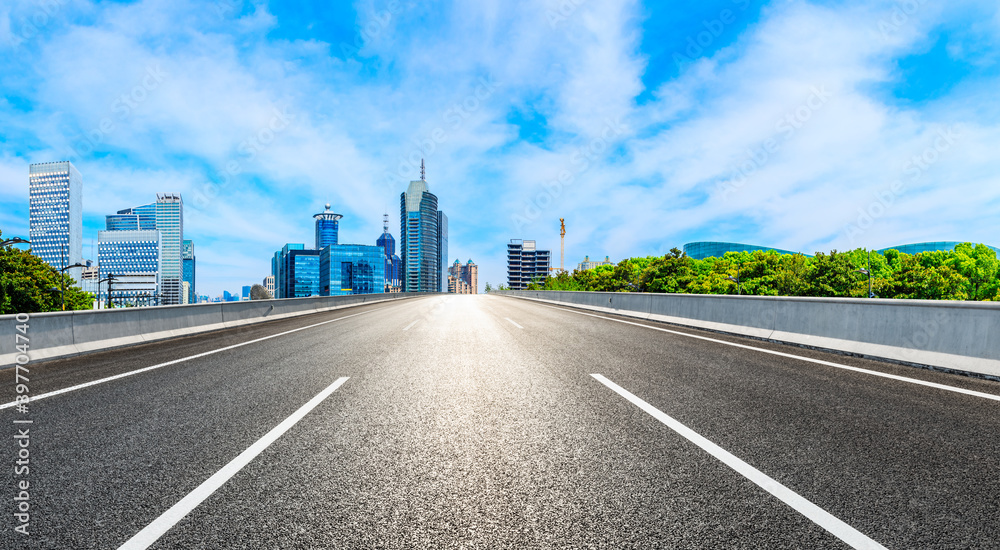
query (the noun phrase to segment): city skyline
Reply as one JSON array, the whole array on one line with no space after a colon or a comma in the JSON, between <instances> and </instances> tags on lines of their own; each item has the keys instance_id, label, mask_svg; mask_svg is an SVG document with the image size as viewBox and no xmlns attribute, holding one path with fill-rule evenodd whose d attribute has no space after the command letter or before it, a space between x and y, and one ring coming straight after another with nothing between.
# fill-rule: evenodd
<instances>
[{"instance_id":1,"label":"city skyline","mask_svg":"<svg viewBox=\"0 0 1000 550\"><path fill-rule=\"evenodd\" d=\"M185 196L185 233L198 242L199 294L215 295L263 279L282 236L310 229L295 213L300 206L330 203L356 223L341 236L345 242L371 243L387 210L396 228L395 198L419 172L419 159L426 156L436 193L448 199L452 257L477 258L483 283L504 281L507 240L529 234L542 249L557 250L558 218L567 218L566 261L655 255L694 241L759 243L804 252L944 240L997 243L1000 163L992 152L1000 134L1000 113L991 97L997 87L1000 17L995 2L921 3L911 14L894 2L825 3L724 1L677 9L634 2L520 5L501 10L484 5L353 4L293 10L280 4L223 2L208 8L197 2L20 3L0 9L4 137L0 151L0 226L6 235L28 236L27 165L69 159L84 175L83 258L109 213L146 201L149 194L166 188ZM442 38L428 43L417 38L429 33Z\"/></svg>"}]
</instances>

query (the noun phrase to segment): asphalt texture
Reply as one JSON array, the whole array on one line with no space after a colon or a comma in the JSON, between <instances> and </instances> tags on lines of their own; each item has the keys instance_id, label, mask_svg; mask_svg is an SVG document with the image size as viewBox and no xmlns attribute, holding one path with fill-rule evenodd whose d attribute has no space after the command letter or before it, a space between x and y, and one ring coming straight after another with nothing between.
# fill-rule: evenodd
<instances>
[{"instance_id":1,"label":"asphalt texture","mask_svg":"<svg viewBox=\"0 0 1000 550\"><path fill-rule=\"evenodd\" d=\"M515 298L491 296L436 296L358 307L31 365L30 388L35 395L335 319L340 320L40 400L23 414L10 407L0 412L7 431L0 458L6 467L0 548L118 548L341 376L350 379L158 539L150 548L844 548L842 541L591 377L601 374L887 548L1000 548L1000 402L643 328ZM640 323L998 395L1000 383L653 323ZM14 532L17 481L31 481L29 536ZM30 474L13 476L18 454L17 419L30 418ZM1 371L4 403L15 396L14 370Z\"/></svg>"}]
</instances>

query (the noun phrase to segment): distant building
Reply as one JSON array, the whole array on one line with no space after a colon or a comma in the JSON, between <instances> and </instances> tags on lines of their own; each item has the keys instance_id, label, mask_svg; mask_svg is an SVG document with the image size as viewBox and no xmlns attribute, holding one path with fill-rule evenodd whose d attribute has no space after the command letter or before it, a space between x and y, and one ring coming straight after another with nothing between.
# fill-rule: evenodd
<instances>
[{"instance_id":1,"label":"distant building","mask_svg":"<svg viewBox=\"0 0 1000 550\"><path fill-rule=\"evenodd\" d=\"M161 233L156 230L112 231L98 231L98 279L107 279L110 275L114 277L110 285L112 302L124 304L130 303L155 305L162 302L160 289L162 248ZM98 296L99 301L106 302L109 285L105 284Z\"/></svg>"},{"instance_id":2,"label":"distant building","mask_svg":"<svg viewBox=\"0 0 1000 550\"><path fill-rule=\"evenodd\" d=\"M268 292L273 299L275 296L275 279L273 275L269 275L263 279L263 286Z\"/></svg>"},{"instance_id":3,"label":"distant building","mask_svg":"<svg viewBox=\"0 0 1000 550\"><path fill-rule=\"evenodd\" d=\"M80 286L82 291L92 294L94 297L94 305L95 309L100 307L100 301L98 297L100 293L99 272L99 268L96 263L90 267L83 268L81 273Z\"/></svg>"},{"instance_id":4,"label":"distant building","mask_svg":"<svg viewBox=\"0 0 1000 550\"><path fill-rule=\"evenodd\" d=\"M889 250L896 250L900 253L914 255L924 252L939 251L953 251L957 245L971 241L937 241L935 242L927 242L897 245L877 250L878 254L884 254ZM986 246L994 250L1000 257L1000 248L982 243ZM973 241L973 245L978 244Z\"/></svg>"},{"instance_id":5,"label":"distant building","mask_svg":"<svg viewBox=\"0 0 1000 550\"><path fill-rule=\"evenodd\" d=\"M146 205L120 210L115 214L106 216L106 230L156 230L156 203L151 203Z\"/></svg>"},{"instance_id":6,"label":"distant building","mask_svg":"<svg viewBox=\"0 0 1000 550\"><path fill-rule=\"evenodd\" d=\"M508 245L508 287L513 290L522 290L527 289L528 284L537 279L542 280L548 276L550 265L550 250L537 250L535 240L528 240L512 239Z\"/></svg>"},{"instance_id":7,"label":"distant building","mask_svg":"<svg viewBox=\"0 0 1000 550\"><path fill-rule=\"evenodd\" d=\"M186 299L186 303L197 303L195 282L196 278L196 258L194 252L192 240L183 240L182 249L182 262L183 270L182 281L187 284Z\"/></svg>"},{"instance_id":8,"label":"distant building","mask_svg":"<svg viewBox=\"0 0 1000 550\"><path fill-rule=\"evenodd\" d=\"M462 294L478 294L478 266L470 259L467 264L462 265L457 258L453 265L449 268L448 283L448 292Z\"/></svg>"},{"instance_id":9,"label":"distant building","mask_svg":"<svg viewBox=\"0 0 1000 550\"><path fill-rule=\"evenodd\" d=\"M272 262L272 273L275 279L275 298L291 298L312 296L320 294L320 270L319 259L320 251L313 249L305 249L305 244L288 243L279 251L275 252Z\"/></svg>"},{"instance_id":10,"label":"distant building","mask_svg":"<svg viewBox=\"0 0 1000 550\"><path fill-rule=\"evenodd\" d=\"M728 252L774 251L780 254L798 254L800 253L774 248L740 243L718 242L694 242L683 245L683 252L693 259L700 260L710 257L722 257Z\"/></svg>"},{"instance_id":11,"label":"distant building","mask_svg":"<svg viewBox=\"0 0 1000 550\"><path fill-rule=\"evenodd\" d=\"M589 256L585 256L585 260L577 265L577 270L582 271L593 269L599 266L606 265L613 265L608 255L603 261L590 261Z\"/></svg>"},{"instance_id":12,"label":"distant building","mask_svg":"<svg viewBox=\"0 0 1000 550\"><path fill-rule=\"evenodd\" d=\"M447 292L448 263L448 218L440 209L437 213L438 217L437 247L438 259L438 270L440 274L440 280L441 284L438 291L443 292Z\"/></svg>"},{"instance_id":13,"label":"distant building","mask_svg":"<svg viewBox=\"0 0 1000 550\"><path fill-rule=\"evenodd\" d=\"M242 287L241 300L244 301L249 301L251 298L251 285L246 285Z\"/></svg>"},{"instance_id":14,"label":"distant building","mask_svg":"<svg viewBox=\"0 0 1000 550\"><path fill-rule=\"evenodd\" d=\"M338 244L339 234L339 221L343 216L330 211L331 205L327 202L324 212L314 215L315 221L315 249L320 250L331 244L334 245Z\"/></svg>"},{"instance_id":15,"label":"distant building","mask_svg":"<svg viewBox=\"0 0 1000 550\"><path fill-rule=\"evenodd\" d=\"M404 292L440 292L446 288L445 275L446 250L447 246L447 218L438 209L438 197L429 191L422 162L420 180L411 181L407 190L400 197L400 221L401 227L400 250L402 287Z\"/></svg>"},{"instance_id":16,"label":"distant building","mask_svg":"<svg viewBox=\"0 0 1000 550\"><path fill-rule=\"evenodd\" d=\"M400 292L402 285L400 274L401 261L399 256L395 252L395 240L392 235L388 232L388 214L384 215L383 233L377 240L376 245L383 249L384 254L385 292Z\"/></svg>"},{"instance_id":17,"label":"distant building","mask_svg":"<svg viewBox=\"0 0 1000 550\"><path fill-rule=\"evenodd\" d=\"M190 283L187 281L182 281L181 304L184 305L192 303L189 298L190 294Z\"/></svg>"},{"instance_id":18,"label":"distant building","mask_svg":"<svg viewBox=\"0 0 1000 550\"><path fill-rule=\"evenodd\" d=\"M80 263L82 259L82 176L70 161L56 162L29 165L29 237L32 253L56 269ZM65 271L78 282L82 277L82 269L76 268Z\"/></svg>"}]
</instances>

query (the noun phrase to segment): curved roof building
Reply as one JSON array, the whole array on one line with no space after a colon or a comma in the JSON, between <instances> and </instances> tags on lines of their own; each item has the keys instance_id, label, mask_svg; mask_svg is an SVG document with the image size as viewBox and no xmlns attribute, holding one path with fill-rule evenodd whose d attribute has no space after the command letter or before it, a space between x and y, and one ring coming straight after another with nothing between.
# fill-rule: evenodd
<instances>
[{"instance_id":1,"label":"curved roof building","mask_svg":"<svg viewBox=\"0 0 1000 550\"><path fill-rule=\"evenodd\" d=\"M701 241L688 243L683 246L683 251L690 257L694 259L701 260L710 257L722 257L727 252L751 252L759 250L764 251L774 251L781 254L801 254L801 253L774 248L740 243L720 242Z\"/></svg>"},{"instance_id":2,"label":"curved roof building","mask_svg":"<svg viewBox=\"0 0 1000 550\"><path fill-rule=\"evenodd\" d=\"M878 254L883 254L889 250L896 250L902 253L913 255L923 252L940 251L953 251L957 245L970 241L936 241L932 242L915 243L893 246L877 250ZM985 245L992 249L1000 256L1000 248L988 245Z\"/></svg>"}]
</instances>

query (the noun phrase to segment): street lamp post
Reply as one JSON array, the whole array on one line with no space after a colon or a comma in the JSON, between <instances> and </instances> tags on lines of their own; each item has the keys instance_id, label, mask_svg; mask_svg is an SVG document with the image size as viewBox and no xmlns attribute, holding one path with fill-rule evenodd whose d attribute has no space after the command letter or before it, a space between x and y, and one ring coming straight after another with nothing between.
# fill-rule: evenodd
<instances>
[{"instance_id":1,"label":"street lamp post","mask_svg":"<svg viewBox=\"0 0 1000 550\"><path fill-rule=\"evenodd\" d=\"M737 284L738 295L741 295L740 274L741 264L737 263L737 275L735 279L731 276L727 276L727 279Z\"/></svg>"},{"instance_id":2,"label":"street lamp post","mask_svg":"<svg viewBox=\"0 0 1000 550\"><path fill-rule=\"evenodd\" d=\"M14 237L16 238L0 241L0 247L6 247L10 245L17 244L30 244L30 240L26 240L19 237Z\"/></svg>"},{"instance_id":3,"label":"street lamp post","mask_svg":"<svg viewBox=\"0 0 1000 550\"><path fill-rule=\"evenodd\" d=\"M60 270L60 285L61 303L61 307L62 311L65 311L65 301L64 297L65 287L65 271L69 269L80 267L86 268L91 266L81 263L77 263L72 265L61 267ZM65 256L64 258L64 264L65 262Z\"/></svg>"},{"instance_id":4,"label":"street lamp post","mask_svg":"<svg viewBox=\"0 0 1000 550\"><path fill-rule=\"evenodd\" d=\"M110 309L112 305L111 297L112 287L112 283L115 279L113 274L109 273L107 278L98 280L98 295L99 293L100 284L106 281L108 282L108 289L107 308Z\"/></svg>"},{"instance_id":5,"label":"street lamp post","mask_svg":"<svg viewBox=\"0 0 1000 550\"><path fill-rule=\"evenodd\" d=\"M874 298L875 296L873 292L871 272L871 260L870 256L871 252L868 250L868 261L867 268L858 269L857 272L861 273L867 276L869 289L868 298Z\"/></svg>"}]
</instances>

